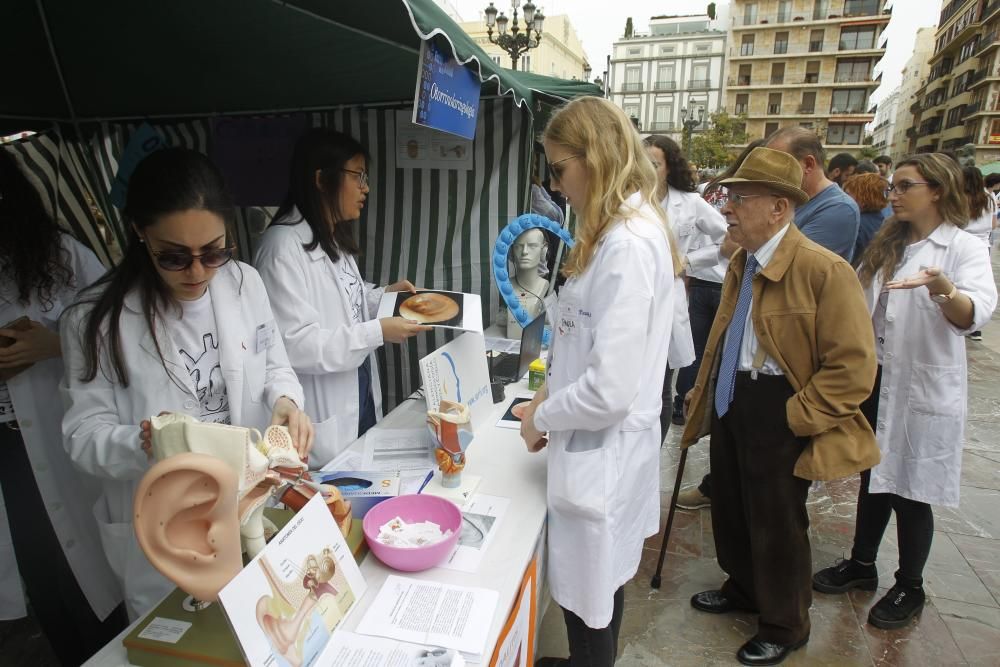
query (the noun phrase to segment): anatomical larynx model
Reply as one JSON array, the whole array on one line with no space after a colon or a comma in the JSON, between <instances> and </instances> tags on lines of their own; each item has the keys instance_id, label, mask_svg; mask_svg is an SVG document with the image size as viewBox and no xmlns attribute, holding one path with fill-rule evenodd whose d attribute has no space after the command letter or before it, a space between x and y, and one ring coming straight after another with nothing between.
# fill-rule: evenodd
<instances>
[{"instance_id":1,"label":"anatomical larynx model","mask_svg":"<svg viewBox=\"0 0 1000 667\"><path fill-rule=\"evenodd\" d=\"M545 234L541 229L533 228L521 233L510 247L509 261L515 266L510 282L515 294L523 307L533 319L544 310L543 302L548 292L548 280L543 274L547 269L546 262L548 251L548 242ZM520 336L521 326L508 309L506 320L506 337L511 338Z\"/></svg>"},{"instance_id":2,"label":"anatomical larynx model","mask_svg":"<svg viewBox=\"0 0 1000 667\"><path fill-rule=\"evenodd\" d=\"M465 453L474 436L471 427L471 414L467 405L443 399L436 411L428 411L427 424L437 444L435 456L442 474L442 486L449 488L461 487L461 473L465 465Z\"/></svg>"}]
</instances>

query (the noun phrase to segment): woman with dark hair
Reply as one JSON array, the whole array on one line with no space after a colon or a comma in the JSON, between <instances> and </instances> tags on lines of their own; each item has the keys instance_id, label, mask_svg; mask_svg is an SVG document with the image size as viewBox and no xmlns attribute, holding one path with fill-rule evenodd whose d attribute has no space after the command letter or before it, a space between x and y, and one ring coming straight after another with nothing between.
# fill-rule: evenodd
<instances>
[{"instance_id":1,"label":"woman with dark hair","mask_svg":"<svg viewBox=\"0 0 1000 667\"><path fill-rule=\"evenodd\" d=\"M885 211L888 200L887 195L888 181L877 173L866 172L856 173L846 180L843 186L843 191L851 197L858 205L860 212L860 225L853 255L855 267L859 264L864 250L878 231L887 216Z\"/></svg>"},{"instance_id":2,"label":"woman with dark hair","mask_svg":"<svg viewBox=\"0 0 1000 667\"><path fill-rule=\"evenodd\" d=\"M0 300L0 335L6 339L0 353L0 534L11 538L0 540L0 619L9 620L27 615L21 582L41 628L63 664L80 665L126 625L120 589L104 555L91 509L100 494L99 483L76 470L63 446L59 425L63 415L62 405L53 399L64 371L57 323L64 309L74 301L79 290L99 278L105 270L93 253L62 231L46 211L39 194L18 167L12 154L0 150ZM9 325L21 317L17 330Z\"/></svg>"},{"instance_id":3,"label":"woman with dark hair","mask_svg":"<svg viewBox=\"0 0 1000 667\"><path fill-rule=\"evenodd\" d=\"M969 223L965 230L982 241L990 252L992 247L991 236L997 225L996 213L997 206L991 192L986 188L985 181L979 168L972 166L962 168L965 187L965 193L969 203ZM971 341L982 341L982 332L977 329L968 336Z\"/></svg>"},{"instance_id":4,"label":"woman with dark hair","mask_svg":"<svg viewBox=\"0 0 1000 667\"><path fill-rule=\"evenodd\" d=\"M87 291L60 321L66 372L63 394L68 408L63 421L64 444L76 466L103 482L103 494L95 508L100 536L107 557L124 590L129 616L134 619L146 612L173 588L172 584L153 569L140 550L132 526L132 503L137 482L149 469L151 456L149 416L165 412L185 413L202 421L265 429L269 424L286 425L301 457L308 456L314 429L303 410L302 390L290 366L260 277L252 267L232 260L235 248L227 228L234 211L220 172L204 154L171 147L150 154L136 168L129 182L124 214L129 239L121 263Z\"/></svg>"},{"instance_id":5,"label":"woman with dark hair","mask_svg":"<svg viewBox=\"0 0 1000 667\"><path fill-rule=\"evenodd\" d=\"M262 239L254 260L268 291L291 363L303 383L308 409L316 425L317 441L311 467L322 467L381 419L381 390L374 352L386 342L398 344L429 327L398 317L374 319L383 291L416 291L407 279L380 289L364 281L356 261L359 251L354 229L368 194L367 153L361 144L348 135L325 128L313 128L298 140L293 154L288 195Z\"/></svg>"},{"instance_id":6,"label":"woman with dark hair","mask_svg":"<svg viewBox=\"0 0 1000 667\"><path fill-rule=\"evenodd\" d=\"M958 507L967 398L966 334L989 320L997 303L997 292L988 255L982 243L963 229L968 223L968 202L963 190L961 170L953 160L941 154L915 154L897 165L889 191L894 215L885 222L863 254L858 272L871 314L878 368L872 394L859 406L876 435L882 462L861 474L852 557L813 575L813 588L823 593L842 593L854 588L875 591L878 587L877 553L889 520L896 513L899 561L893 586L869 611L868 623L883 629L901 628L922 611L925 599L922 576L934 534L932 505Z\"/></svg>"},{"instance_id":7,"label":"woman with dark hair","mask_svg":"<svg viewBox=\"0 0 1000 667\"><path fill-rule=\"evenodd\" d=\"M686 313L675 313L675 332L678 325L685 326L690 349L685 350L686 354L671 354L670 369L679 368L676 396L671 404L670 382L672 371L668 371L663 393L664 408L661 417L661 429L665 433L670 423L683 424L683 396L693 387L700 361L721 296L721 287L728 261L720 255L720 247L727 229L724 217L698 194L690 166L676 142L666 136L652 135L643 140L657 173L657 193L677 241L678 251L682 259L687 289L686 302L679 307L686 308ZM686 294L681 290L678 296L683 300Z\"/></svg>"}]
</instances>

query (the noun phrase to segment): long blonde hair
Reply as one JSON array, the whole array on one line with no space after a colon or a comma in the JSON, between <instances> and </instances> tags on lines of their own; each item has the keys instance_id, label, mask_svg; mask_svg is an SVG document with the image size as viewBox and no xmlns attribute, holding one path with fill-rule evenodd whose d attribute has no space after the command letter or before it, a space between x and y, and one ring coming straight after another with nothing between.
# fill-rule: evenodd
<instances>
[{"instance_id":1,"label":"long blonde hair","mask_svg":"<svg viewBox=\"0 0 1000 667\"><path fill-rule=\"evenodd\" d=\"M958 164L948 156L938 153L915 154L900 163L895 167L914 166L920 174L940 194L935 207L942 221L963 229L968 223L969 206L964 189L964 177ZM858 271L859 279L863 285L870 286L875 277L879 276L884 280L889 279L899 265L909 238L910 224L893 216L885 221L862 255Z\"/></svg>"},{"instance_id":2,"label":"long blonde hair","mask_svg":"<svg viewBox=\"0 0 1000 667\"><path fill-rule=\"evenodd\" d=\"M657 175L638 133L624 112L608 100L595 97L580 97L566 104L551 117L543 134L543 140L562 146L578 156L589 175L588 195L578 211L580 222L576 228L575 243L561 272L569 278L583 273L593 257L598 243L616 221L621 219L626 200L636 192L654 209L669 240L675 275L681 271L680 257L665 214L656 197Z\"/></svg>"}]
</instances>

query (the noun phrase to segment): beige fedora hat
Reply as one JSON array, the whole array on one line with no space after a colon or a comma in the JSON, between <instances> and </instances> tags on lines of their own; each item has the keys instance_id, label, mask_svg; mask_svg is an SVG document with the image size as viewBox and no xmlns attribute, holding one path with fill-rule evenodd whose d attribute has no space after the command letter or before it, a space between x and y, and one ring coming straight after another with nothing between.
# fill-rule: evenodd
<instances>
[{"instance_id":1,"label":"beige fedora hat","mask_svg":"<svg viewBox=\"0 0 1000 667\"><path fill-rule=\"evenodd\" d=\"M747 184L760 185L776 191L790 198L799 206L809 200L809 196L801 188L802 170L798 161L791 154L764 147L759 147L751 151L732 177L721 180L720 185Z\"/></svg>"}]
</instances>

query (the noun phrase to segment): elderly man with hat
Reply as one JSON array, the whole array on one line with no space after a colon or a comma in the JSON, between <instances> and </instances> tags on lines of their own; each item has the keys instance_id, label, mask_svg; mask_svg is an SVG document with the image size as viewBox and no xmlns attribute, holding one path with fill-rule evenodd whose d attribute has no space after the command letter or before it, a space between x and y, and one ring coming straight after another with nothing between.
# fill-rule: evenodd
<instances>
[{"instance_id":1,"label":"elderly man with hat","mask_svg":"<svg viewBox=\"0 0 1000 667\"><path fill-rule=\"evenodd\" d=\"M810 480L828 480L868 469L880 459L874 435L858 408L872 390L876 369L873 330L861 287L849 263L806 238L793 223L795 207L809 198L800 187L802 172L797 159L786 153L759 146L751 152L734 176L723 181L729 197L721 212L726 216L730 236L741 248L732 257L696 384L688 396L688 422L681 441L684 448L709 434L712 481L712 522L718 561L728 577L720 589L701 592L691 598L693 608L710 613L745 611L759 613L758 633L738 650L737 659L748 665L775 665L808 641L810 629L811 564L806 501Z\"/></svg>"}]
</instances>

